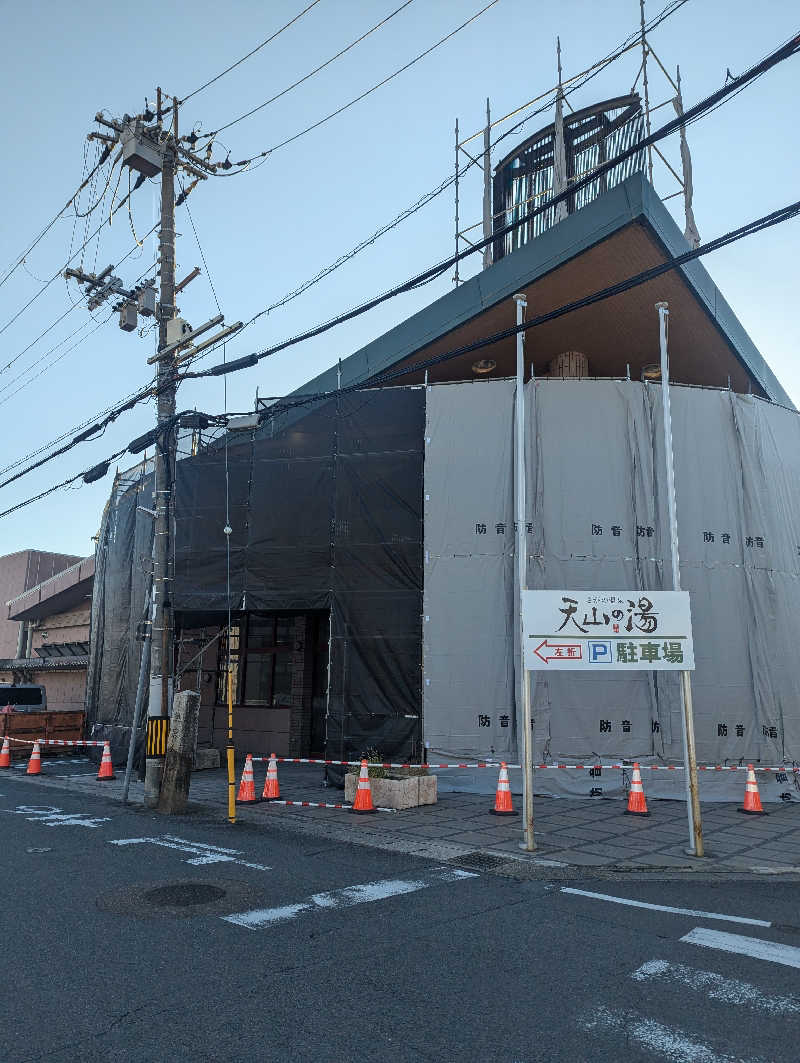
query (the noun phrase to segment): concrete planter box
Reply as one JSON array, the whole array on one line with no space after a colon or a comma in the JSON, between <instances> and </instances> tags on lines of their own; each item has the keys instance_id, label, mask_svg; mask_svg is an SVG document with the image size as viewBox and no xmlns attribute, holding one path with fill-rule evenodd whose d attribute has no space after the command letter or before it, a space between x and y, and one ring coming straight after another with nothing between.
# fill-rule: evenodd
<instances>
[{"instance_id":1,"label":"concrete planter box","mask_svg":"<svg viewBox=\"0 0 800 1063\"><path fill-rule=\"evenodd\" d=\"M437 803L437 775L423 775L409 777L392 776L370 779L373 803L376 806L386 807L400 810ZM345 798L348 803L354 801L359 777L358 773L347 773L345 777Z\"/></svg>"}]
</instances>

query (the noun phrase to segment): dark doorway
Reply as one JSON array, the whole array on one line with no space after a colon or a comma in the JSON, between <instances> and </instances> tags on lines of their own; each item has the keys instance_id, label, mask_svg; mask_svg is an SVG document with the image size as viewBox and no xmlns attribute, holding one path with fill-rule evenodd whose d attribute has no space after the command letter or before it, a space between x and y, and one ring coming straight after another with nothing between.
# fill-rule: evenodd
<instances>
[{"instance_id":1,"label":"dark doorway","mask_svg":"<svg viewBox=\"0 0 800 1063\"><path fill-rule=\"evenodd\" d=\"M304 757L324 751L327 698L329 616L327 612L251 612L234 615L229 634L223 631L218 642L215 702L212 712L213 745L223 749L227 738L227 659L230 651L233 678L234 742L237 753L270 754Z\"/></svg>"}]
</instances>

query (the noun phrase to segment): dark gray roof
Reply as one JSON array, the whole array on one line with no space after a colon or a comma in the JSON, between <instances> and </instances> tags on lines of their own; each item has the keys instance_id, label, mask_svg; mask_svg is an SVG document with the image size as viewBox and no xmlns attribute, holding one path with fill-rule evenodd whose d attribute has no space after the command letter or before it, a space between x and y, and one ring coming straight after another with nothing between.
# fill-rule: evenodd
<instances>
[{"instance_id":1,"label":"dark gray roof","mask_svg":"<svg viewBox=\"0 0 800 1063\"><path fill-rule=\"evenodd\" d=\"M646 223L671 257L690 249L677 224L644 176L637 172L619 185L464 283L343 360L341 366L341 386L362 382L394 366L441 337L633 222ZM684 279L726 340L735 356L757 381L771 400L795 408L699 259L680 267ZM337 386L337 369L335 365L299 388L294 394L334 391Z\"/></svg>"}]
</instances>

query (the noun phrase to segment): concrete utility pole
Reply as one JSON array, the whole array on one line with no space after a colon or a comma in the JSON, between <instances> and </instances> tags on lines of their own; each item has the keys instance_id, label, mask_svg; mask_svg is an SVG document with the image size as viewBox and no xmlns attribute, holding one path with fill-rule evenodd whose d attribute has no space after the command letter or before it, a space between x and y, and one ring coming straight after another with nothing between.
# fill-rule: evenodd
<instances>
[{"instance_id":1,"label":"concrete utility pole","mask_svg":"<svg viewBox=\"0 0 800 1063\"><path fill-rule=\"evenodd\" d=\"M161 166L161 209L159 238L160 278L159 333L157 372L157 427L165 427L157 439L154 467L155 517L153 560L153 613L146 751L145 804L151 807L158 802L167 738L173 682L172 642L173 628L171 588L174 573L171 562L172 487L174 482L177 433L174 424L164 426L176 413L175 353L161 356L168 344L168 324L175 315L175 201L174 186L178 124L178 104L173 101L173 129L164 142ZM161 112L159 88L157 110Z\"/></svg>"},{"instance_id":2,"label":"concrete utility pole","mask_svg":"<svg viewBox=\"0 0 800 1063\"><path fill-rule=\"evenodd\" d=\"M175 267L175 178L180 167L199 181L216 172L216 163L200 158L182 143L179 131L179 100L173 97L171 105L162 105L162 90L158 87L156 109L118 121L96 114L96 121L110 132L91 132L88 137L105 143L106 157L119 148L114 160L139 172L136 188L148 177L161 173L161 205L159 240L160 298L157 305L153 281L147 281L131 290L126 290L110 265L98 275L71 269L64 274L87 286L88 310L94 309L110 297L119 298L120 327L127 332L135 331L139 314L158 318L158 351L147 363L156 365L157 425L151 434L155 447L155 499L152 568L152 612L145 780L145 804L154 808L161 794L163 810L174 811L188 796L188 771L172 772L162 785L173 692L173 494L176 461L177 427L175 416L178 366L242 328L241 321L224 329L199 345L193 345L194 338L225 321L221 313L194 330L176 314L175 297L200 271L196 268L176 286ZM171 127L165 131L162 118L171 114ZM182 139L192 146L198 138L191 135ZM131 444L130 453L137 453L144 447ZM150 445L145 436L134 442ZM175 739L183 752L182 738ZM189 194L183 191L179 203ZM175 787L186 792L176 795Z\"/></svg>"}]
</instances>

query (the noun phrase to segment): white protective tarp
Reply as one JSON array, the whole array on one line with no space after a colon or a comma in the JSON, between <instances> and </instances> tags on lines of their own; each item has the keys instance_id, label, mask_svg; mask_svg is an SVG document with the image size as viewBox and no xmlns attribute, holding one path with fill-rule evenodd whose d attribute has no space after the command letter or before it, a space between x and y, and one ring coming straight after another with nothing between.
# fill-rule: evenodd
<instances>
[{"instance_id":1,"label":"white protective tarp","mask_svg":"<svg viewBox=\"0 0 800 1063\"><path fill-rule=\"evenodd\" d=\"M733 392L671 387L682 588L691 592L696 668L692 674L698 759L701 763L783 765L800 759L800 594L800 417L791 411ZM501 380L432 386L428 388L425 475L424 721L432 759L516 757L520 722L515 717L513 428L514 381ZM660 385L633 382L547 379L526 384L528 586L532 589L671 589ZM678 674L537 672L534 680L535 760L682 762ZM601 785L586 772L539 773L535 788L549 792L613 792L622 782L605 776ZM800 796L793 776L762 776L762 797ZM648 792L680 795L682 783L677 773L653 772ZM716 793L744 791L739 772L715 776ZM492 789L476 774L461 783Z\"/></svg>"}]
</instances>

